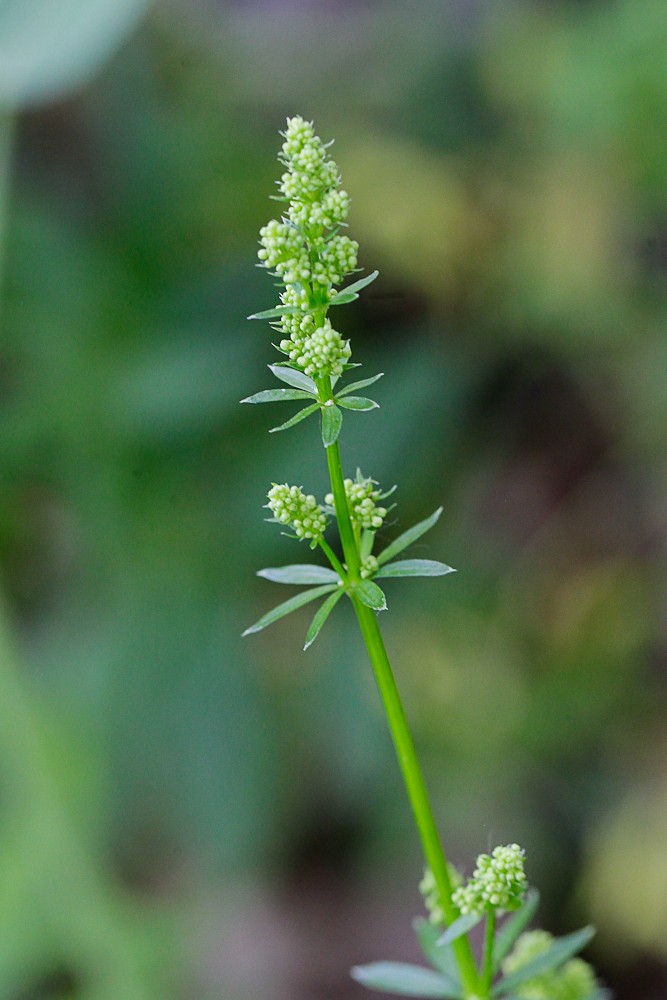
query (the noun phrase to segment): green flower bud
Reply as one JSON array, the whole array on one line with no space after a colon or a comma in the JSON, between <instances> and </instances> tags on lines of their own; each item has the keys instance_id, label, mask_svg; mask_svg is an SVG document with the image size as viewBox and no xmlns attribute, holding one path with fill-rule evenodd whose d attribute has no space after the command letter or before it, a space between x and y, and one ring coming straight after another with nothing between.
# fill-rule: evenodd
<instances>
[{"instance_id":1,"label":"green flower bud","mask_svg":"<svg viewBox=\"0 0 667 1000\"><path fill-rule=\"evenodd\" d=\"M596 988L596 980L592 967L580 958L573 958L558 968L548 970L541 975L520 984L515 988L516 995L523 1000L589 1000ZM542 930L535 930L524 933L518 938L513 950L503 962L502 968L505 975L515 972L543 954L550 948L554 940L551 934Z\"/></svg>"},{"instance_id":2,"label":"green flower bud","mask_svg":"<svg viewBox=\"0 0 667 1000\"><path fill-rule=\"evenodd\" d=\"M358 470L356 481L345 479L344 484L352 521L361 528L377 530L381 527L388 512L387 508L375 504L383 495L374 480L362 477ZM333 494L328 494L324 502L330 505L334 504Z\"/></svg>"},{"instance_id":3,"label":"green flower bud","mask_svg":"<svg viewBox=\"0 0 667 1000\"><path fill-rule=\"evenodd\" d=\"M360 575L362 579L367 579L376 573L379 568L378 560L373 555L369 555L364 559L360 568Z\"/></svg>"},{"instance_id":4,"label":"green flower bud","mask_svg":"<svg viewBox=\"0 0 667 1000\"><path fill-rule=\"evenodd\" d=\"M440 894L438 890L432 870L428 866L419 885L419 889L424 899L424 903L429 915L429 921L438 926L444 926L446 922L444 911L442 907ZM448 870L451 885L456 888L462 883L462 877L459 871L452 865L448 863Z\"/></svg>"},{"instance_id":5,"label":"green flower bud","mask_svg":"<svg viewBox=\"0 0 667 1000\"><path fill-rule=\"evenodd\" d=\"M474 873L465 885L456 890L451 898L462 914L476 913L481 915L492 908L507 911L518 909L528 888L523 863L525 853L517 844L495 847L490 856L485 854L479 855Z\"/></svg>"},{"instance_id":6,"label":"green flower bud","mask_svg":"<svg viewBox=\"0 0 667 1000\"><path fill-rule=\"evenodd\" d=\"M313 495L305 495L300 487L283 484L274 484L268 494L268 502L267 506L272 512L277 521L293 528L296 535L299 539L311 539L316 544L322 538L326 525L326 517L322 509L317 503Z\"/></svg>"},{"instance_id":7,"label":"green flower bud","mask_svg":"<svg viewBox=\"0 0 667 1000\"><path fill-rule=\"evenodd\" d=\"M325 320L322 326L314 331L296 344L297 349L290 352L290 358L295 361L308 376L341 375L351 354L351 350L348 341L344 341L340 334L332 328L329 320Z\"/></svg>"}]
</instances>

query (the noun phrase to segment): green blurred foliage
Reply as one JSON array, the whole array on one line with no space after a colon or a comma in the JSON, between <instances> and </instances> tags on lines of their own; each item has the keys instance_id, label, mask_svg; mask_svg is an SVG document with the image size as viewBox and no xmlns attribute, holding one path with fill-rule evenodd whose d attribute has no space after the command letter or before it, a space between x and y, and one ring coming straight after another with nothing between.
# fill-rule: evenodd
<instances>
[{"instance_id":1,"label":"green blurred foliage","mask_svg":"<svg viewBox=\"0 0 667 1000\"><path fill-rule=\"evenodd\" d=\"M444 503L445 516L412 555L445 559L460 571L440 581L387 581L386 635L451 854L462 865L496 842L520 841L527 848L529 876L544 892L544 919L556 933L591 918L600 926L595 957L620 1000L664 997L665 638L664 619L667 252L664 115L667 98L667 8L658 0L420 4L419 17L392 0L379 4L159 2L133 34L146 3L40 4L0 6L0 86L5 154L14 128L13 166L2 213L5 267L0 354L0 555L10 620L0 643L0 993L5 1000L362 997L346 966L411 947L408 918L417 911L420 859L371 677L347 607L340 605L311 652L299 652L310 609L242 642L240 632L275 602L276 590L253 571L304 556L262 519L265 491L274 479L325 492L326 472L314 422L269 438L270 413L236 401L270 384L271 331L245 316L274 304L270 279L254 268L257 230L271 214L279 127L292 112L314 118L323 137L333 136L364 266L382 276L340 319L366 374L387 373L374 392L382 410L345 417L342 458L397 491L396 532Z\"/></svg>"}]
</instances>

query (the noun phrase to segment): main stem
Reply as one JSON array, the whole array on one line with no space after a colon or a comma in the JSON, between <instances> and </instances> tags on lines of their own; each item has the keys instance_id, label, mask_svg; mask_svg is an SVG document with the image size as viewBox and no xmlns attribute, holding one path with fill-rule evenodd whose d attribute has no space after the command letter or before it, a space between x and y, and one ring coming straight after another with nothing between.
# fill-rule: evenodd
<instances>
[{"instance_id":1,"label":"main stem","mask_svg":"<svg viewBox=\"0 0 667 1000\"><path fill-rule=\"evenodd\" d=\"M352 589L352 601L373 669L426 860L433 873L447 922L452 924L458 915L452 901L452 887L447 863L435 822L426 787L405 713L384 644L375 613L361 602ZM346 498L338 442L326 449L332 489L341 539L350 579L359 581L359 557ZM461 936L452 943L467 998L479 997L480 984L473 952L467 936Z\"/></svg>"}]
</instances>

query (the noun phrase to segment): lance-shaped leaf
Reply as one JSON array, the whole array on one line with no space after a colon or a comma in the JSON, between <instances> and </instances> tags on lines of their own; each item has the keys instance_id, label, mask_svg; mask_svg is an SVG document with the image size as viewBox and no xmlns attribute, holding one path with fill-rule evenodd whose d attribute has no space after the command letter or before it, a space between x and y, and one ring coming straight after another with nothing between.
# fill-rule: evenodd
<instances>
[{"instance_id":1,"label":"lance-shaped leaf","mask_svg":"<svg viewBox=\"0 0 667 1000\"><path fill-rule=\"evenodd\" d=\"M305 419L319 409L319 404L315 403L297 412L294 416L282 424L270 429L269 433L280 432L293 426Z\"/></svg>"},{"instance_id":2,"label":"lance-shaped leaf","mask_svg":"<svg viewBox=\"0 0 667 1000\"><path fill-rule=\"evenodd\" d=\"M297 400L312 399L312 394L302 389L280 389L274 389L264 390L257 393L242 400L241 403L250 403L255 404Z\"/></svg>"},{"instance_id":3,"label":"lance-shaped leaf","mask_svg":"<svg viewBox=\"0 0 667 1000\"><path fill-rule=\"evenodd\" d=\"M340 406L349 409L363 411L379 408L379 404L372 400L364 397L354 396L348 396L345 398L336 400Z\"/></svg>"},{"instance_id":4,"label":"lance-shaped leaf","mask_svg":"<svg viewBox=\"0 0 667 1000\"><path fill-rule=\"evenodd\" d=\"M437 521L442 514L443 508L440 507L428 518L407 530L391 543L378 557L378 562L381 566L393 558L427 532Z\"/></svg>"},{"instance_id":5,"label":"lance-shaped leaf","mask_svg":"<svg viewBox=\"0 0 667 1000\"><path fill-rule=\"evenodd\" d=\"M337 591L331 594L317 611L308 630L304 647L304 651L310 647L317 637L328 617L339 600L346 591L340 586Z\"/></svg>"},{"instance_id":6,"label":"lance-shaped leaf","mask_svg":"<svg viewBox=\"0 0 667 1000\"><path fill-rule=\"evenodd\" d=\"M347 304L357 299L358 295L354 293L346 292L342 292L337 294L334 298L330 300L329 305L332 306Z\"/></svg>"},{"instance_id":7,"label":"lance-shaped leaf","mask_svg":"<svg viewBox=\"0 0 667 1000\"><path fill-rule=\"evenodd\" d=\"M459 1000L464 994L442 975L432 970L400 962L376 962L368 965L354 967L351 971L352 977L358 982L371 989L403 996L431 998L440 998L440 1000Z\"/></svg>"},{"instance_id":8,"label":"lance-shaped leaf","mask_svg":"<svg viewBox=\"0 0 667 1000\"><path fill-rule=\"evenodd\" d=\"M440 944L441 934L440 927L423 918L418 918L412 923L423 953L429 962L447 979L451 981L452 988L460 990L460 976L455 956L451 944Z\"/></svg>"},{"instance_id":9,"label":"lance-shaped leaf","mask_svg":"<svg viewBox=\"0 0 667 1000\"><path fill-rule=\"evenodd\" d=\"M409 559L407 560L400 560L381 567L375 575L379 577L389 578L396 577L425 577L442 576L456 571L451 567L439 561L422 559Z\"/></svg>"},{"instance_id":10,"label":"lance-shaped leaf","mask_svg":"<svg viewBox=\"0 0 667 1000\"><path fill-rule=\"evenodd\" d=\"M309 589L284 602L263 616L258 621L243 632L243 637L261 630L308 603L337 589L337 584L332 583L328 585Z\"/></svg>"},{"instance_id":11,"label":"lance-shaped leaf","mask_svg":"<svg viewBox=\"0 0 667 1000\"><path fill-rule=\"evenodd\" d=\"M269 365L268 367L275 376L287 384L296 388L304 390L312 395L317 395L317 387L312 378L297 370L286 366L276 365Z\"/></svg>"},{"instance_id":12,"label":"lance-shaped leaf","mask_svg":"<svg viewBox=\"0 0 667 1000\"><path fill-rule=\"evenodd\" d=\"M274 308L253 314L247 317L250 320L263 320L277 318L287 315L292 315L299 311L298 307L292 306L280 306Z\"/></svg>"},{"instance_id":13,"label":"lance-shaped leaf","mask_svg":"<svg viewBox=\"0 0 667 1000\"><path fill-rule=\"evenodd\" d=\"M562 965L580 951L591 939L595 933L595 929L589 926L571 934L556 940L549 949L519 969L505 977L492 991L492 996L497 997L505 996L521 983L539 976L544 973Z\"/></svg>"},{"instance_id":14,"label":"lance-shaped leaf","mask_svg":"<svg viewBox=\"0 0 667 1000\"><path fill-rule=\"evenodd\" d=\"M525 900L520 909L507 919L501 929L496 936L493 952L493 964L495 971L499 968L502 961L508 955L516 940L529 924L536 912L539 904L539 892L532 887L528 892Z\"/></svg>"},{"instance_id":15,"label":"lance-shaped leaf","mask_svg":"<svg viewBox=\"0 0 667 1000\"><path fill-rule=\"evenodd\" d=\"M292 564L284 567L271 567L263 569L257 572L258 576L273 582L296 585L305 584L314 584L337 583L339 579L338 573L327 567L308 564Z\"/></svg>"},{"instance_id":16,"label":"lance-shaped leaf","mask_svg":"<svg viewBox=\"0 0 667 1000\"><path fill-rule=\"evenodd\" d=\"M385 595L379 586L367 578L356 585L355 591L364 605L374 610L381 611L387 609L387 605Z\"/></svg>"},{"instance_id":17,"label":"lance-shaped leaf","mask_svg":"<svg viewBox=\"0 0 667 1000\"><path fill-rule=\"evenodd\" d=\"M469 913L461 916L454 921L445 931L440 937L436 943L444 945L453 943L456 940L466 934L482 920L482 916L475 913Z\"/></svg>"},{"instance_id":18,"label":"lance-shaped leaf","mask_svg":"<svg viewBox=\"0 0 667 1000\"><path fill-rule=\"evenodd\" d=\"M323 407L322 412L322 440L326 449L334 444L338 437L342 426L343 416L339 408L333 405Z\"/></svg>"},{"instance_id":19,"label":"lance-shaped leaf","mask_svg":"<svg viewBox=\"0 0 667 1000\"><path fill-rule=\"evenodd\" d=\"M365 277L361 278L347 286L346 286L337 294L357 293L374 281L379 275L379 271L375 270Z\"/></svg>"},{"instance_id":20,"label":"lance-shaped leaf","mask_svg":"<svg viewBox=\"0 0 667 1000\"><path fill-rule=\"evenodd\" d=\"M380 373L372 377L354 382L344 387L337 393L337 397L339 398L357 390L365 388L378 381L382 377L384 373Z\"/></svg>"}]
</instances>

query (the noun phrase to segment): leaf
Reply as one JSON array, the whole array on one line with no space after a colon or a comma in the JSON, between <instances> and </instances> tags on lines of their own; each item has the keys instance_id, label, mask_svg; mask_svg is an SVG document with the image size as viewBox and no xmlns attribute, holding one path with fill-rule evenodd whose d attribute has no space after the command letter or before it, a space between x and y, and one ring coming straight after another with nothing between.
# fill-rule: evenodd
<instances>
[{"instance_id":1,"label":"leaf","mask_svg":"<svg viewBox=\"0 0 667 1000\"><path fill-rule=\"evenodd\" d=\"M271 567L263 569L257 572L258 576L273 582L284 584L321 584L333 582L338 583L339 575L333 570L327 567L308 564L293 564L282 567Z\"/></svg>"},{"instance_id":2,"label":"leaf","mask_svg":"<svg viewBox=\"0 0 667 1000\"><path fill-rule=\"evenodd\" d=\"M381 588L371 581L367 579L360 582L355 588L355 592L364 605L374 610L381 611L387 609L386 598Z\"/></svg>"},{"instance_id":3,"label":"leaf","mask_svg":"<svg viewBox=\"0 0 667 1000\"><path fill-rule=\"evenodd\" d=\"M277 621L281 618L321 596L330 593L337 588L337 584L331 584L314 588L301 593L281 604L263 616L253 625L248 628L242 633L243 637L261 630Z\"/></svg>"},{"instance_id":4,"label":"leaf","mask_svg":"<svg viewBox=\"0 0 667 1000\"><path fill-rule=\"evenodd\" d=\"M389 578L394 577L427 577L442 576L456 571L451 567L439 561L423 559L408 559L390 563L379 570L375 575L379 577Z\"/></svg>"},{"instance_id":5,"label":"leaf","mask_svg":"<svg viewBox=\"0 0 667 1000\"><path fill-rule=\"evenodd\" d=\"M0 5L0 103L16 109L58 99L91 79L98 70L136 27L150 5L148 0L60 0L56 3L51 0L16 0L10 3L5 0Z\"/></svg>"},{"instance_id":6,"label":"leaf","mask_svg":"<svg viewBox=\"0 0 667 1000\"><path fill-rule=\"evenodd\" d=\"M391 543L378 557L378 563L382 565L387 562L406 548L428 531L437 521L444 509L440 507L428 518L407 530Z\"/></svg>"},{"instance_id":7,"label":"leaf","mask_svg":"<svg viewBox=\"0 0 667 1000\"><path fill-rule=\"evenodd\" d=\"M357 299L359 296L353 293L342 292L337 294L334 298L330 300L329 305L332 306L338 305L347 304Z\"/></svg>"},{"instance_id":8,"label":"leaf","mask_svg":"<svg viewBox=\"0 0 667 1000\"><path fill-rule=\"evenodd\" d=\"M380 408L378 403L368 398L356 396L349 396L345 398L337 400L340 406L353 410L364 411Z\"/></svg>"},{"instance_id":9,"label":"leaf","mask_svg":"<svg viewBox=\"0 0 667 1000\"><path fill-rule=\"evenodd\" d=\"M521 983L534 978L545 972L562 965L581 950L591 939L595 933L595 929L589 926L556 940L549 950L540 955L521 968L505 977L492 991L493 997L505 995Z\"/></svg>"},{"instance_id":10,"label":"leaf","mask_svg":"<svg viewBox=\"0 0 667 1000\"><path fill-rule=\"evenodd\" d=\"M343 288L338 294L357 293L374 281L379 275L379 271L375 270L368 275Z\"/></svg>"},{"instance_id":11,"label":"leaf","mask_svg":"<svg viewBox=\"0 0 667 1000\"><path fill-rule=\"evenodd\" d=\"M530 889L522 906L511 917L507 919L496 937L493 954L493 961L494 969L498 969L502 961L509 953L515 941L528 925L534 916L539 904L539 892L535 889Z\"/></svg>"},{"instance_id":12,"label":"leaf","mask_svg":"<svg viewBox=\"0 0 667 1000\"><path fill-rule=\"evenodd\" d=\"M466 934L482 920L482 916L475 913L470 913L461 916L450 925L437 941L437 945L444 944L450 944L459 938Z\"/></svg>"},{"instance_id":13,"label":"leaf","mask_svg":"<svg viewBox=\"0 0 667 1000\"><path fill-rule=\"evenodd\" d=\"M268 367L275 376L289 385L306 391L312 395L317 395L317 387L314 381L310 377L299 371L289 367L277 365L269 365Z\"/></svg>"},{"instance_id":14,"label":"leaf","mask_svg":"<svg viewBox=\"0 0 667 1000\"><path fill-rule=\"evenodd\" d=\"M289 428L295 425L306 418L319 409L319 404L315 403L300 410L291 418L279 426L274 427L269 430L269 433L279 432Z\"/></svg>"},{"instance_id":15,"label":"leaf","mask_svg":"<svg viewBox=\"0 0 667 1000\"><path fill-rule=\"evenodd\" d=\"M252 314L246 318L249 320L261 320L277 318L287 315L292 315L299 311L297 306L280 306L254 314Z\"/></svg>"},{"instance_id":16,"label":"leaf","mask_svg":"<svg viewBox=\"0 0 667 1000\"><path fill-rule=\"evenodd\" d=\"M461 991L452 987L451 983L438 973L422 967L399 962L377 962L367 965L354 967L351 971L351 976L359 983L371 989L387 992L403 996L438 998L442 1000L459 1000L462 996Z\"/></svg>"},{"instance_id":17,"label":"leaf","mask_svg":"<svg viewBox=\"0 0 667 1000\"><path fill-rule=\"evenodd\" d=\"M240 401L242 403L251 403L255 404L282 401L287 401L308 399L312 399L312 394L302 389L270 389L261 391Z\"/></svg>"},{"instance_id":18,"label":"leaf","mask_svg":"<svg viewBox=\"0 0 667 1000\"><path fill-rule=\"evenodd\" d=\"M440 945L438 942L441 937L441 931L438 926L423 918L418 918L412 923L421 948L426 958L446 979L450 980L453 989L460 989L460 980L458 968L451 944Z\"/></svg>"},{"instance_id":19,"label":"leaf","mask_svg":"<svg viewBox=\"0 0 667 1000\"><path fill-rule=\"evenodd\" d=\"M342 388L337 394L338 398L359 389L365 388L378 381L385 373L380 373L372 377L354 382Z\"/></svg>"},{"instance_id":20,"label":"leaf","mask_svg":"<svg viewBox=\"0 0 667 1000\"><path fill-rule=\"evenodd\" d=\"M359 554L362 561L371 555L373 547L376 532L371 529L363 529L361 536L361 538Z\"/></svg>"},{"instance_id":21,"label":"leaf","mask_svg":"<svg viewBox=\"0 0 667 1000\"><path fill-rule=\"evenodd\" d=\"M335 593L331 594L317 611L308 630L304 647L304 651L310 647L317 637L321 629L340 598L341 598L346 591L340 586Z\"/></svg>"},{"instance_id":22,"label":"leaf","mask_svg":"<svg viewBox=\"0 0 667 1000\"><path fill-rule=\"evenodd\" d=\"M342 426L343 417L339 408L334 405L322 407L322 440L326 449L334 444L338 437Z\"/></svg>"}]
</instances>

